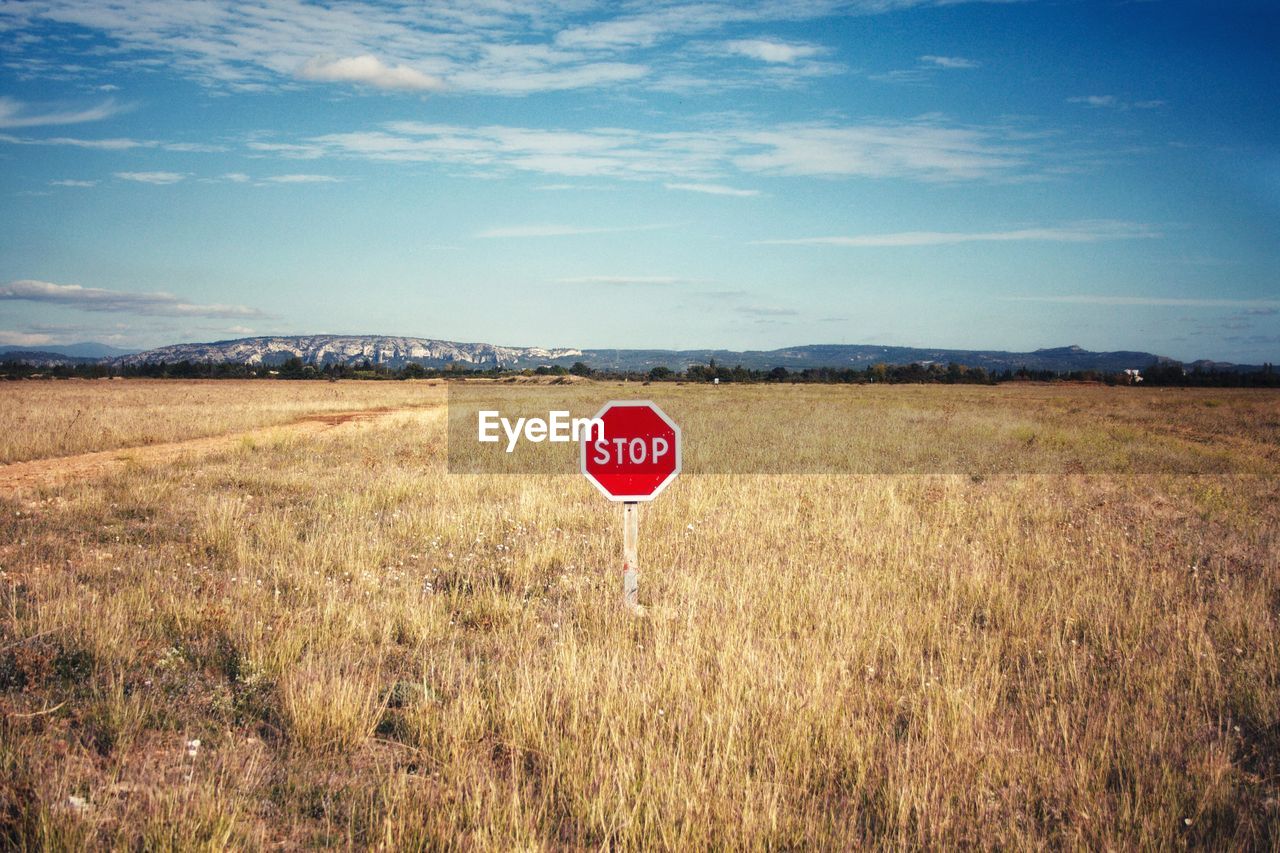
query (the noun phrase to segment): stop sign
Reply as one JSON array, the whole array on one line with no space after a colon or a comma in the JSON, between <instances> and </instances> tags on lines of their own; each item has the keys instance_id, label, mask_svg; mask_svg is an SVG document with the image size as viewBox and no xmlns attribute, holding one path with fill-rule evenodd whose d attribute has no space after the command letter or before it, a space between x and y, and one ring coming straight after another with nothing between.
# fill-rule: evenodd
<instances>
[{"instance_id":1,"label":"stop sign","mask_svg":"<svg viewBox=\"0 0 1280 853\"><path fill-rule=\"evenodd\" d=\"M595 416L604 423L603 437L596 428L581 443L581 468L584 475L609 499L615 501L652 501L681 471L681 430L657 405L649 401L611 401Z\"/></svg>"}]
</instances>

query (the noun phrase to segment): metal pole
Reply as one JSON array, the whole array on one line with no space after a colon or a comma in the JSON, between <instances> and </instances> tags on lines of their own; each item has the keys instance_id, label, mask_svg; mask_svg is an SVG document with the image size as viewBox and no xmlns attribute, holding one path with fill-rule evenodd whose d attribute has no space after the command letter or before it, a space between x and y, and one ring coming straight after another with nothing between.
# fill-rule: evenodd
<instances>
[{"instance_id":1,"label":"metal pole","mask_svg":"<svg viewBox=\"0 0 1280 853\"><path fill-rule=\"evenodd\" d=\"M642 613L643 609L638 605L638 504L634 501L625 501L624 505L623 520L623 598L625 606L633 612Z\"/></svg>"}]
</instances>

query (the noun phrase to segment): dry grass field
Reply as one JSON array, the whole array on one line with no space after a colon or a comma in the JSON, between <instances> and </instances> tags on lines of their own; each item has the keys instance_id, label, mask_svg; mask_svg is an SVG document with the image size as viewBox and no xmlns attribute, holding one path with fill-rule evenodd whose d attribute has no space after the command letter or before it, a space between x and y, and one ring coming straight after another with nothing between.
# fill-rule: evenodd
<instances>
[{"instance_id":1,"label":"dry grass field","mask_svg":"<svg viewBox=\"0 0 1280 853\"><path fill-rule=\"evenodd\" d=\"M1280 829L1280 396L1270 393L1079 387L720 387L663 388L664 407L681 418L692 463L720 404L784 419L801 404L833 470L843 470L837 433L890 459L873 473L686 473L641 514L641 597L650 615L635 619L620 606L619 512L578 475L462 475L448 471L444 391L416 383L115 383L16 383L0 389L5 460L27 459L285 423L305 412L417 407L351 428L240 441L202 455L151 464L143 453L117 472L33 489L0 492L0 846L15 848L582 848L663 849L916 847L1277 849ZM982 471L942 465L930 474L904 426L982 448ZM717 446L747 455L760 420L731 417L718 424ZM1052 464L991 467L1004 443ZM602 386L601 398L650 396L659 390Z\"/></svg>"},{"instance_id":2,"label":"dry grass field","mask_svg":"<svg viewBox=\"0 0 1280 853\"><path fill-rule=\"evenodd\" d=\"M403 407L439 403L443 391L426 383L356 382L342 384L319 382L292 383L284 394L279 383L250 381L154 380L137 379L128 381L0 382L0 464L94 451L115 450L288 423L302 416L319 413Z\"/></svg>"}]
</instances>

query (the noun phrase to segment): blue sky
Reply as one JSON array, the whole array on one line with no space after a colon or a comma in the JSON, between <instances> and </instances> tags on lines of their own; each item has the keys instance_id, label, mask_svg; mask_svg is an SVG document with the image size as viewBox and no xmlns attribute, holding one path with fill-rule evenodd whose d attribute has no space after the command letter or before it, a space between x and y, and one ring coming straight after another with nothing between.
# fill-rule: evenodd
<instances>
[{"instance_id":1,"label":"blue sky","mask_svg":"<svg viewBox=\"0 0 1280 853\"><path fill-rule=\"evenodd\" d=\"M518 345L756 349L808 343L873 343L1019 350L1070 344L1255 363L1280 357L1280 69L1274 42L1280 15L1273 3L857 0L605 3L516 0L446 3L0 0L0 343L34 346L95 339L128 348L276 333L380 333Z\"/></svg>"}]
</instances>

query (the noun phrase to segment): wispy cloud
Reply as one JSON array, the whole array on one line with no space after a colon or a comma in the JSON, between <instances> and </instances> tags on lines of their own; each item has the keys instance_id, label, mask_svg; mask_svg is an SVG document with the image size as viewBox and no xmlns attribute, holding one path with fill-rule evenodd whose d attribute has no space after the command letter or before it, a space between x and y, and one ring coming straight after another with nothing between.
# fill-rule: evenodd
<instances>
[{"instance_id":1,"label":"wispy cloud","mask_svg":"<svg viewBox=\"0 0 1280 853\"><path fill-rule=\"evenodd\" d=\"M868 78L878 82L904 84L924 84L934 80L938 72L952 70L969 70L979 68L982 64L972 59L954 56L925 55L920 57L917 65L910 68L898 69L871 74Z\"/></svg>"},{"instance_id":2,"label":"wispy cloud","mask_svg":"<svg viewBox=\"0 0 1280 853\"><path fill-rule=\"evenodd\" d=\"M647 4L549 3L527 0L399 6L360 0L331 4L292 2L239 3L234 0L209 0L195 5L157 2L139 5L108 0L44 0L37 4L0 4L0 28L22 39L36 41L60 27L81 27L111 42L113 64L163 65L213 88L250 89L287 86L298 79L355 83L384 90L431 91L442 85L453 91L513 94L622 84L669 86L670 76L648 65L646 52L657 46L673 46L684 57L681 75L690 82L715 83L722 65L717 56L684 47L731 32L730 49L760 62L756 80L762 85L792 85L796 76L774 74L773 68L812 62L816 46L786 41L768 33L774 24L799 23L825 18L888 13L940 0L719 0ZM100 40L85 40L83 62L99 62ZM76 58L74 42L63 44L69 60ZM48 75L68 73L65 64L46 70Z\"/></svg>"},{"instance_id":3,"label":"wispy cloud","mask_svg":"<svg viewBox=\"0 0 1280 853\"><path fill-rule=\"evenodd\" d=\"M427 92L440 90L446 87L442 80L405 65L387 65L375 56L366 54L352 57L327 59L318 57L312 58L302 65L298 71L298 76L304 80L327 82L346 82L366 85L381 89Z\"/></svg>"},{"instance_id":4,"label":"wispy cloud","mask_svg":"<svg viewBox=\"0 0 1280 853\"><path fill-rule=\"evenodd\" d=\"M545 67L536 63L529 65L518 64L512 68L501 67L482 70L463 69L456 72L448 78L450 87L489 94L520 96L540 92L595 88L638 81L649 75L650 69L644 64L617 62L595 62L567 67Z\"/></svg>"},{"instance_id":5,"label":"wispy cloud","mask_svg":"<svg viewBox=\"0 0 1280 853\"><path fill-rule=\"evenodd\" d=\"M187 153L221 153L227 151L227 147L220 144L216 144L181 142L161 142L155 144L160 148L167 151Z\"/></svg>"},{"instance_id":6,"label":"wispy cloud","mask_svg":"<svg viewBox=\"0 0 1280 853\"><path fill-rule=\"evenodd\" d=\"M296 174L287 174L271 176L263 179L265 182L283 184L326 183L337 183L342 181L342 179L334 176L322 174L312 174L298 173Z\"/></svg>"},{"instance_id":7,"label":"wispy cloud","mask_svg":"<svg viewBox=\"0 0 1280 853\"><path fill-rule=\"evenodd\" d=\"M321 145L271 142L252 140L245 145L249 150L260 156L274 155L292 159L316 159L325 155L325 150Z\"/></svg>"},{"instance_id":8,"label":"wispy cloud","mask_svg":"<svg viewBox=\"0 0 1280 853\"><path fill-rule=\"evenodd\" d=\"M1280 309L1280 300L1266 299L1191 298L1147 296L1080 294L1063 295L1013 296L1003 297L1008 301L1107 306L1131 306L1254 309L1265 310Z\"/></svg>"},{"instance_id":9,"label":"wispy cloud","mask_svg":"<svg viewBox=\"0 0 1280 853\"><path fill-rule=\"evenodd\" d=\"M793 64L800 60L822 55L829 51L822 46L805 43L791 43L769 39L743 39L724 42L720 44L727 53L738 55L768 63Z\"/></svg>"},{"instance_id":10,"label":"wispy cloud","mask_svg":"<svg viewBox=\"0 0 1280 853\"><path fill-rule=\"evenodd\" d=\"M949 56L925 55L918 58L923 63L944 69L974 69L980 67L980 62L962 57Z\"/></svg>"},{"instance_id":11,"label":"wispy cloud","mask_svg":"<svg viewBox=\"0 0 1280 853\"><path fill-rule=\"evenodd\" d=\"M1114 95L1097 95L1075 96L1067 98L1067 102L1100 109L1111 109L1119 111L1126 111L1132 109L1155 109L1166 105L1166 101L1157 99L1132 102L1121 99Z\"/></svg>"},{"instance_id":12,"label":"wispy cloud","mask_svg":"<svg viewBox=\"0 0 1280 853\"><path fill-rule=\"evenodd\" d=\"M536 186L532 188L537 191L554 192L581 191L615 191L617 187L602 183L550 183Z\"/></svg>"},{"instance_id":13,"label":"wispy cloud","mask_svg":"<svg viewBox=\"0 0 1280 853\"><path fill-rule=\"evenodd\" d=\"M78 285L65 285L36 280L16 280L0 286L0 301L25 301L61 305L87 311L108 312L127 312L141 315L218 318L242 318L263 316L262 311L241 305L213 304L198 304L174 295L162 292L148 293L89 288Z\"/></svg>"},{"instance_id":14,"label":"wispy cloud","mask_svg":"<svg viewBox=\"0 0 1280 853\"><path fill-rule=\"evenodd\" d=\"M482 239L505 238L539 238L631 232L658 230L673 227L668 224L657 224L637 226L609 227L565 225L561 224L544 224L542 225L526 225L490 228L479 232L474 236Z\"/></svg>"},{"instance_id":15,"label":"wispy cloud","mask_svg":"<svg viewBox=\"0 0 1280 853\"><path fill-rule=\"evenodd\" d=\"M435 162L484 171L516 170L568 177L602 177L661 181L675 185L716 185L734 173L802 176L896 178L930 182L1005 179L1024 174L1035 160L1031 142L996 127L957 126L935 117L912 120L840 124L826 122L792 123L761 127L728 126L705 130L644 131L624 128L599 128L574 131L505 126L470 127L416 122L390 122L375 130L329 134L291 143L250 142L250 149L312 159L326 154L396 162Z\"/></svg>"},{"instance_id":16,"label":"wispy cloud","mask_svg":"<svg viewBox=\"0 0 1280 853\"><path fill-rule=\"evenodd\" d=\"M121 171L113 173L116 177L122 180L155 185L171 185L182 181L188 176L184 173L164 171Z\"/></svg>"},{"instance_id":17,"label":"wispy cloud","mask_svg":"<svg viewBox=\"0 0 1280 853\"><path fill-rule=\"evenodd\" d=\"M0 134L0 142L19 145L39 145L66 146L102 150L126 150L144 147L154 147L146 142L125 138L83 139L63 137L41 138L19 137L6 134Z\"/></svg>"},{"instance_id":18,"label":"wispy cloud","mask_svg":"<svg viewBox=\"0 0 1280 853\"><path fill-rule=\"evenodd\" d=\"M741 189L719 184L691 183L667 183L663 185L668 189L716 195L740 197L751 197L761 195L758 190Z\"/></svg>"},{"instance_id":19,"label":"wispy cloud","mask_svg":"<svg viewBox=\"0 0 1280 853\"><path fill-rule=\"evenodd\" d=\"M37 106L28 104L8 96L0 96L0 128L21 128L75 124L102 120L122 112L125 108L113 100L108 100L93 106L81 108L61 108L45 105Z\"/></svg>"},{"instance_id":20,"label":"wispy cloud","mask_svg":"<svg viewBox=\"0 0 1280 853\"><path fill-rule=\"evenodd\" d=\"M99 182L95 180L62 179L60 180L54 180L49 182L50 186L81 188L95 187Z\"/></svg>"},{"instance_id":21,"label":"wispy cloud","mask_svg":"<svg viewBox=\"0 0 1280 853\"><path fill-rule=\"evenodd\" d=\"M795 176L806 175L837 177L905 178L927 182L975 180L1011 174L1028 164L1028 152L1024 144L999 139L999 130L974 127L954 127L932 119L906 122L885 122L848 126L814 124L786 126L741 134L742 145L756 149L734 154L732 161L742 171Z\"/></svg>"},{"instance_id":22,"label":"wispy cloud","mask_svg":"<svg viewBox=\"0 0 1280 853\"><path fill-rule=\"evenodd\" d=\"M821 245L874 248L934 246L981 242L1020 242L1025 241L1075 243L1093 243L1112 240L1155 238L1162 236L1160 232L1145 224L1109 221L1095 221L1066 226L1027 228L1001 231L965 232L918 231L862 235L809 237L756 241L768 245Z\"/></svg>"},{"instance_id":23,"label":"wispy cloud","mask_svg":"<svg viewBox=\"0 0 1280 853\"><path fill-rule=\"evenodd\" d=\"M0 345L30 347L53 344L54 340L52 336L47 334L22 332L11 330L0 330Z\"/></svg>"},{"instance_id":24,"label":"wispy cloud","mask_svg":"<svg viewBox=\"0 0 1280 853\"><path fill-rule=\"evenodd\" d=\"M215 153L227 151L226 147L222 145L200 143L168 142L127 138L111 138L89 139L69 137L19 137L7 134L0 134L0 142L19 145L65 146L94 150L119 151L135 149L157 149L182 153Z\"/></svg>"}]
</instances>

